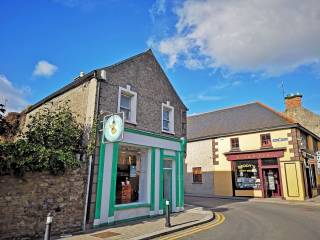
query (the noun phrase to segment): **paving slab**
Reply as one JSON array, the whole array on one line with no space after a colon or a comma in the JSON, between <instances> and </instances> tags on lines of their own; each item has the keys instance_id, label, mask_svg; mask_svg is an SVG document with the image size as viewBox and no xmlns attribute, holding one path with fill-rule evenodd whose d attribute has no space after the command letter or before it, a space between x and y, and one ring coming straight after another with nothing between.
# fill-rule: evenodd
<instances>
[{"instance_id":1,"label":"paving slab","mask_svg":"<svg viewBox=\"0 0 320 240\"><path fill-rule=\"evenodd\" d=\"M135 240L150 239L178 231L214 220L214 214L212 211L203 209L202 207L195 207L188 205L184 212L172 214L171 219L172 228L165 227L165 221L164 217L157 217L144 219L144 220L129 222L125 224L113 225L109 227L85 234L82 234L60 239L75 240L109 240L130 239Z\"/></svg>"}]
</instances>

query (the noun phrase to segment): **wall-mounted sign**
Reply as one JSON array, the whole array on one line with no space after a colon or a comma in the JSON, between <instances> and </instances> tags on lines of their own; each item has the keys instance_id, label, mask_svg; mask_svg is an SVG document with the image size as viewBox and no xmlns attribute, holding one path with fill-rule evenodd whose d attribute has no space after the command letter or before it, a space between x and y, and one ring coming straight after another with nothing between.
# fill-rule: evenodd
<instances>
[{"instance_id":1,"label":"wall-mounted sign","mask_svg":"<svg viewBox=\"0 0 320 240\"><path fill-rule=\"evenodd\" d=\"M271 140L273 141L271 142L283 142L288 141L288 138L276 138Z\"/></svg>"},{"instance_id":2,"label":"wall-mounted sign","mask_svg":"<svg viewBox=\"0 0 320 240\"><path fill-rule=\"evenodd\" d=\"M114 142L121 141L123 137L124 125L123 121L123 117L120 116L116 114L112 114L114 115L105 116L104 118L103 125L103 135L104 139L108 142Z\"/></svg>"},{"instance_id":3,"label":"wall-mounted sign","mask_svg":"<svg viewBox=\"0 0 320 240\"><path fill-rule=\"evenodd\" d=\"M317 159L317 164L318 172L320 175L320 151L318 151L317 153L316 151Z\"/></svg>"}]
</instances>

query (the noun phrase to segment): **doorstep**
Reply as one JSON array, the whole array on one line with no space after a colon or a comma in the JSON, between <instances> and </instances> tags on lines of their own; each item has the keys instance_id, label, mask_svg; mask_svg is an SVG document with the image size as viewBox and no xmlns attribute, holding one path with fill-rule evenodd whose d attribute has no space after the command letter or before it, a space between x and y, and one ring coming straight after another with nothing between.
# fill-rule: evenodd
<instances>
[{"instance_id":1,"label":"doorstep","mask_svg":"<svg viewBox=\"0 0 320 240\"><path fill-rule=\"evenodd\" d=\"M126 224L113 225L109 227L90 233L67 237L68 238L62 238L60 239L75 240L85 240L83 239L92 240L115 240L126 239L139 240L150 239L169 234L186 229L191 227L209 222L214 220L214 214L212 211L206 210L201 207L197 207L188 205L186 211L179 213L173 213L171 217L171 228L165 227L165 221L164 217L159 217L149 218L138 221L127 222Z\"/></svg>"}]
</instances>

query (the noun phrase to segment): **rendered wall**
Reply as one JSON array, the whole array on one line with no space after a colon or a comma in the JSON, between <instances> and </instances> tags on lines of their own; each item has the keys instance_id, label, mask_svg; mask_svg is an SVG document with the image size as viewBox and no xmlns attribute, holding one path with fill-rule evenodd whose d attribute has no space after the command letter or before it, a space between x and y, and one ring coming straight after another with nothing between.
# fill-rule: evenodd
<instances>
[{"instance_id":1,"label":"rendered wall","mask_svg":"<svg viewBox=\"0 0 320 240\"><path fill-rule=\"evenodd\" d=\"M223 137L212 140L206 140L187 143L187 154L186 163L187 169L185 185L187 193L200 194L210 194L226 196L233 196L231 166L231 162L227 160L225 154L231 150L230 138L239 138L240 151L253 150L261 150L261 143L260 134L271 133L272 144L273 148L286 148L284 155L280 160L280 167L283 198L290 200L305 200L305 192L303 168L301 164L301 160L296 156L297 152L297 137L295 133L292 129L286 129L284 130L278 130L248 134ZM204 173L203 177L205 182L202 184L192 184L192 167L202 167ZM262 192L259 190L235 190L236 196L247 196L262 197ZM205 176L208 171L212 176L212 180L206 181L209 177Z\"/></svg>"}]
</instances>

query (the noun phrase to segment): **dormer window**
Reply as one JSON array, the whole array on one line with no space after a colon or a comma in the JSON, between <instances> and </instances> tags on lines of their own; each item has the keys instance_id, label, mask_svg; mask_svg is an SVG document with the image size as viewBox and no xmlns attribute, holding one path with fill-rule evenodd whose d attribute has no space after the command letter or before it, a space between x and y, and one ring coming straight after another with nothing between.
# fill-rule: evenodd
<instances>
[{"instance_id":1,"label":"dormer window","mask_svg":"<svg viewBox=\"0 0 320 240\"><path fill-rule=\"evenodd\" d=\"M174 134L174 109L171 105L170 107L170 102L168 101L165 105L163 102L162 107L162 131L166 133Z\"/></svg>"},{"instance_id":2,"label":"dormer window","mask_svg":"<svg viewBox=\"0 0 320 240\"><path fill-rule=\"evenodd\" d=\"M124 114L125 121L129 123L136 124L136 118L137 98L137 93L132 91L129 85L128 84L126 88L119 87L118 106L118 112L123 112Z\"/></svg>"}]
</instances>

